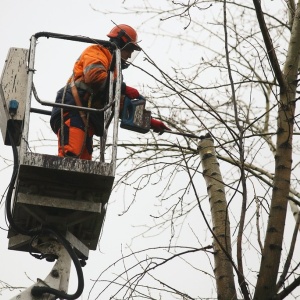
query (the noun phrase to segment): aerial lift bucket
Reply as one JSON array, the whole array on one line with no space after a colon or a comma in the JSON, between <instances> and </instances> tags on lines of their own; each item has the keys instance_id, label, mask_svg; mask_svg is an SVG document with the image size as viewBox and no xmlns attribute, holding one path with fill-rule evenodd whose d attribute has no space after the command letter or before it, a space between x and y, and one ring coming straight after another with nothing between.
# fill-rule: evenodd
<instances>
[{"instance_id":1,"label":"aerial lift bucket","mask_svg":"<svg viewBox=\"0 0 300 300\"><path fill-rule=\"evenodd\" d=\"M95 250L97 246L106 213L106 208L112 189L115 174L118 128L119 104L121 85L121 66L120 49L115 50L117 73L117 83L113 92L113 71L111 71L110 90L107 108L104 114L104 132L101 140L100 159L93 161L82 160L74 158L31 152L28 146L30 115L35 110L31 108L31 95L34 90L36 100L41 104L49 107L58 106L68 108L67 104L56 104L52 101L47 102L39 99L33 85L34 63L37 39L41 37L52 38L89 43L98 43L104 45L110 42L95 39L44 32L32 35L30 49L10 48L1 79L0 90L0 99L1 129L4 142L7 145L13 144L18 147L19 162L15 184L15 191L12 204L12 214L14 222L18 225L29 230L46 226L52 226L66 237L76 250L79 257L87 258L89 250ZM31 237L19 234L10 228L8 235L9 241L9 249L32 252L38 251L31 243ZM105 158L105 151L108 126L113 118L113 130L111 157L108 163ZM8 128L13 128L12 142L8 136ZM50 111L39 111L46 114ZM85 110L98 111L95 109L89 109Z\"/></svg>"}]
</instances>

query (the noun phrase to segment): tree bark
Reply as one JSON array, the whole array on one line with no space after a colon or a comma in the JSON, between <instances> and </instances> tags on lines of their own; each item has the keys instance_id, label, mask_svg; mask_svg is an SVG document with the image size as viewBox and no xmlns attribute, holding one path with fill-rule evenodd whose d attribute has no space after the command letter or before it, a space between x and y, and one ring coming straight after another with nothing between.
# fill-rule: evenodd
<instances>
[{"instance_id":1,"label":"tree bark","mask_svg":"<svg viewBox=\"0 0 300 300\"><path fill-rule=\"evenodd\" d=\"M233 267L231 258L232 254L231 243L230 224L228 216L227 205L223 180L216 157L213 141L210 137L202 140L199 144L199 148L203 169L203 175L206 182L210 205L212 218L214 238L213 246L214 248L214 257L215 265L214 272L216 280L218 300L237 299L237 298L234 280Z\"/></svg>"},{"instance_id":2,"label":"tree bark","mask_svg":"<svg viewBox=\"0 0 300 300\"><path fill-rule=\"evenodd\" d=\"M277 138L275 160L275 172L270 212L261 264L254 296L255 300L266 299L272 299L276 294L276 284L280 262L288 199L290 188L290 183L292 160L292 143L295 103L296 88L297 72L299 60L300 38L300 9L298 0L297 10L295 14L287 56L283 72L285 82L283 87L280 81L280 96L277 125Z\"/></svg>"}]
</instances>

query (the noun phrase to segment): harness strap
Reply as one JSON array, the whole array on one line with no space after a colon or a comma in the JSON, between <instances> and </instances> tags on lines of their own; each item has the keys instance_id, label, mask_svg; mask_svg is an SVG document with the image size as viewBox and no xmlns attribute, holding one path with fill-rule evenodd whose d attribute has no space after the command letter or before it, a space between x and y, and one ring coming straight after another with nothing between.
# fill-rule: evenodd
<instances>
[{"instance_id":1,"label":"harness strap","mask_svg":"<svg viewBox=\"0 0 300 300\"><path fill-rule=\"evenodd\" d=\"M78 93L77 84L79 87L80 82L75 83L74 78L74 74L70 79L70 81L69 86L71 87L71 91L76 105L80 107L84 107L83 106ZM79 114L86 128L88 125L88 121L85 112L79 110ZM81 82L82 89L84 86L86 91L87 86L85 83ZM89 97L89 102L91 101L91 97ZM88 91L86 92L90 94ZM90 106L90 103L89 104Z\"/></svg>"},{"instance_id":2,"label":"harness strap","mask_svg":"<svg viewBox=\"0 0 300 300\"><path fill-rule=\"evenodd\" d=\"M87 134L88 134L89 112L86 116L85 112L79 110L79 113L82 120L85 126L85 130L84 131L85 135L83 144L80 153L76 156L79 157L81 155L85 146ZM83 107L77 88L74 82L73 78L70 78L69 83L69 85L71 89L72 95L74 99L76 105L80 107ZM65 121L65 117L62 110L61 119L61 132L62 142L63 154L65 155L63 139L64 138L63 133L63 124ZM88 106L90 109L91 105L91 103L92 97L90 93L88 96ZM68 84L67 84L64 91L65 92L67 88Z\"/></svg>"},{"instance_id":3,"label":"harness strap","mask_svg":"<svg viewBox=\"0 0 300 300\"><path fill-rule=\"evenodd\" d=\"M81 81L74 81L73 77L72 80L72 82L68 85L71 87L73 87L75 85L76 87L86 91L91 94L93 93L92 87L91 89L86 83L85 83Z\"/></svg>"},{"instance_id":4,"label":"harness strap","mask_svg":"<svg viewBox=\"0 0 300 300\"><path fill-rule=\"evenodd\" d=\"M71 90L73 97L77 106L81 107L83 106L78 93L77 87L74 85L72 85ZM88 124L86 114L82 111L79 110L80 117L81 117L84 124L86 127Z\"/></svg>"}]
</instances>

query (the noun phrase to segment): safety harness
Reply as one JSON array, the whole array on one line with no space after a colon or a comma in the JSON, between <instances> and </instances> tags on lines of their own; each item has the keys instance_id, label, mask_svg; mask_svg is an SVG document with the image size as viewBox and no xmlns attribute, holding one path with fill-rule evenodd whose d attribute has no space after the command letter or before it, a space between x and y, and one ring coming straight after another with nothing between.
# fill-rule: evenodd
<instances>
[{"instance_id":1,"label":"safety harness","mask_svg":"<svg viewBox=\"0 0 300 300\"><path fill-rule=\"evenodd\" d=\"M70 87L76 106L81 107L83 107L78 91L77 87L84 89L88 93L84 96L88 98L88 103L87 107L89 108L91 107L92 97L93 94L92 91L85 83L81 82L75 82L74 79L74 74L70 78L65 86L63 93L62 102L64 105L65 95L68 87ZM82 145L80 153L76 156L77 158L81 156L82 153L86 143L87 134L89 127L89 113L86 114L84 111L79 110L79 114L83 122L84 126L84 141ZM60 132L61 136L61 143L63 154L65 157L64 140L64 129L63 131L65 119L63 108L61 108L61 128Z\"/></svg>"}]
</instances>

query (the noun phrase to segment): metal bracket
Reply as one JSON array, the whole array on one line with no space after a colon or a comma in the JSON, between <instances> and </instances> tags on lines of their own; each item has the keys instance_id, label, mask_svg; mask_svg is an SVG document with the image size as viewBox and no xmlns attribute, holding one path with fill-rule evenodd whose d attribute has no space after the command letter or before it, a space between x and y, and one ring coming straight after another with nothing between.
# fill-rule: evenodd
<instances>
[{"instance_id":1,"label":"metal bracket","mask_svg":"<svg viewBox=\"0 0 300 300\"><path fill-rule=\"evenodd\" d=\"M28 300L32 299L37 300L53 300L57 297L54 295L45 294L40 297L32 296L31 292L32 288L36 286L49 287L62 291L67 292L70 274L71 264L71 259L66 249L60 244L56 241L52 239L51 243L46 243L41 245L37 245L34 247L38 247L41 252L46 253L52 254L58 257L56 262L49 274L44 280L38 278L36 283L29 287L25 290L10 300Z\"/></svg>"}]
</instances>

